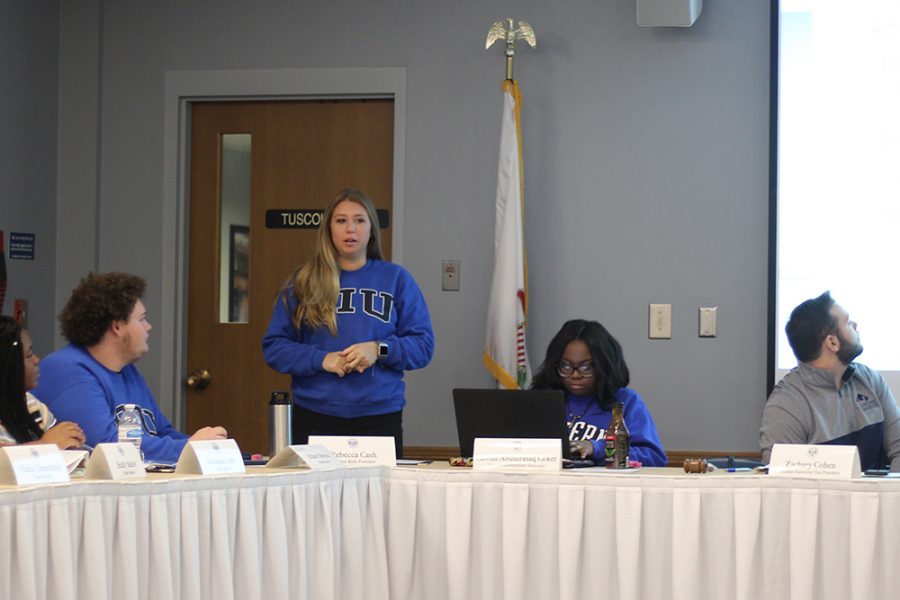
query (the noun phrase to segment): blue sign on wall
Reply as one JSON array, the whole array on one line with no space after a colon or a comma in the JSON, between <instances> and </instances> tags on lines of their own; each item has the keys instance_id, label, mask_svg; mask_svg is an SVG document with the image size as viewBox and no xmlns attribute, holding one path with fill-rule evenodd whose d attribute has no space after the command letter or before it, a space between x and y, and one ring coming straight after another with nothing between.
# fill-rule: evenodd
<instances>
[{"instance_id":1,"label":"blue sign on wall","mask_svg":"<svg viewBox=\"0 0 900 600\"><path fill-rule=\"evenodd\" d=\"M34 260L35 256L35 234L31 233L24 233L10 232L9 245L9 259Z\"/></svg>"}]
</instances>

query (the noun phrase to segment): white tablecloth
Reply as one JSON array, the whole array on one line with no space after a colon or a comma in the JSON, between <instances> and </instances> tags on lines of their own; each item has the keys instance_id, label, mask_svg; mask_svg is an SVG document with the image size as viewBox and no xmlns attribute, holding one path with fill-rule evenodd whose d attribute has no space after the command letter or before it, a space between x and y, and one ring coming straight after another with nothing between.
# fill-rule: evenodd
<instances>
[{"instance_id":1,"label":"white tablecloth","mask_svg":"<svg viewBox=\"0 0 900 600\"><path fill-rule=\"evenodd\" d=\"M365 468L323 472L298 471L221 477L173 477L126 483L76 481L70 484L0 489L0 599L268 599L551 599L603 598L701 600L773 598L795 600L900 598L900 480L823 481L755 476L684 475L674 470L649 469L620 475L591 470L553 474L484 474L465 469Z\"/></svg>"},{"instance_id":2,"label":"white tablecloth","mask_svg":"<svg viewBox=\"0 0 900 600\"><path fill-rule=\"evenodd\" d=\"M382 468L370 468L322 472L293 472L259 476L173 477L126 483L86 482L0 490L0 599L146 599L150 600L210 598L215 600L370 598L389 598L385 544Z\"/></svg>"},{"instance_id":3,"label":"white tablecloth","mask_svg":"<svg viewBox=\"0 0 900 600\"><path fill-rule=\"evenodd\" d=\"M900 598L900 480L831 481L776 478L753 474L688 476L675 470L648 469L628 475L586 472L539 475L394 470L388 479L388 556L392 599L432 598L537 599L617 598L636 599L713 600L766 598L800 600Z\"/></svg>"}]
</instances>

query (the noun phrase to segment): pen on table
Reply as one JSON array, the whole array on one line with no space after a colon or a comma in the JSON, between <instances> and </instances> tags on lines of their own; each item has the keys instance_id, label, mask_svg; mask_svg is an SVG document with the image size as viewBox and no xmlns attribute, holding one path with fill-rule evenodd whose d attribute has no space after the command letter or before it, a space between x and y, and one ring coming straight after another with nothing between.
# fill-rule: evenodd
<instances>
[{"instance_id":1,"label":"pen on table","mask_svg":"<svg viewBox=\"0 0 900 600\"><path fill-rule=\"evenodd\" d=\"M731 467L726 469L726 471L730 473L737 472L748 472L753 470L752 468L746 467Z\"/></svg>"}]
</instances>

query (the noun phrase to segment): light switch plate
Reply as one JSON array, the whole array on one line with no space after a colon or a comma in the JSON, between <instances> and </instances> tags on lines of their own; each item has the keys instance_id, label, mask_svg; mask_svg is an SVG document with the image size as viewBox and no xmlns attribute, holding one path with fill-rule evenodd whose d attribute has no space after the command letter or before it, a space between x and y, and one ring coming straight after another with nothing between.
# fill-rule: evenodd
<instances>
[{"instance_id":1,"label":"light switch plate","mask_svg":"<svg viewBox=\"0 0 900 600\"><path fill-rule=\"evenodd\" d=\"M716 329L717 307L699 307L699 337L716 337Z\"/></svg>"},{"instance_id":2,"label":"light switch plate","mask_svg":"<svg viewBox=\"0 0 900 600\"><path fill-rule=\"evenodd\" d=\"M649 338L654 339L671 339L671 329L672 325L671 320L671 316L672 304L649 304Z\"/></svg>"}]
</instances>

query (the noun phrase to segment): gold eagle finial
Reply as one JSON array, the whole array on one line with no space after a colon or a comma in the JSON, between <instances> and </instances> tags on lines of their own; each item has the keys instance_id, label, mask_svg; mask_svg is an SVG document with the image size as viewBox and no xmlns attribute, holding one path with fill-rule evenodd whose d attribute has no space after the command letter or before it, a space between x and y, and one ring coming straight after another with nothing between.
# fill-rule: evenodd
<instances>
[{"instance_id":1,"label":"gold eagle finial","mask_svg":"<svg viewBox=\"0 0 900 600\"><path fill-rule=\"evenodd\" d=\"M507 58L507 79L512 79L512 67L515 54L515 44L517 40L521 39L527 42L532 48L536 48L536 37L533 28L526 22L520 20L516 26L513 19L509 18L495 22L490 28L487 36L485 49L489 49L497 40L505 40L506 45L505 50L505 55Z\"/></svg>"}]
</instances>

